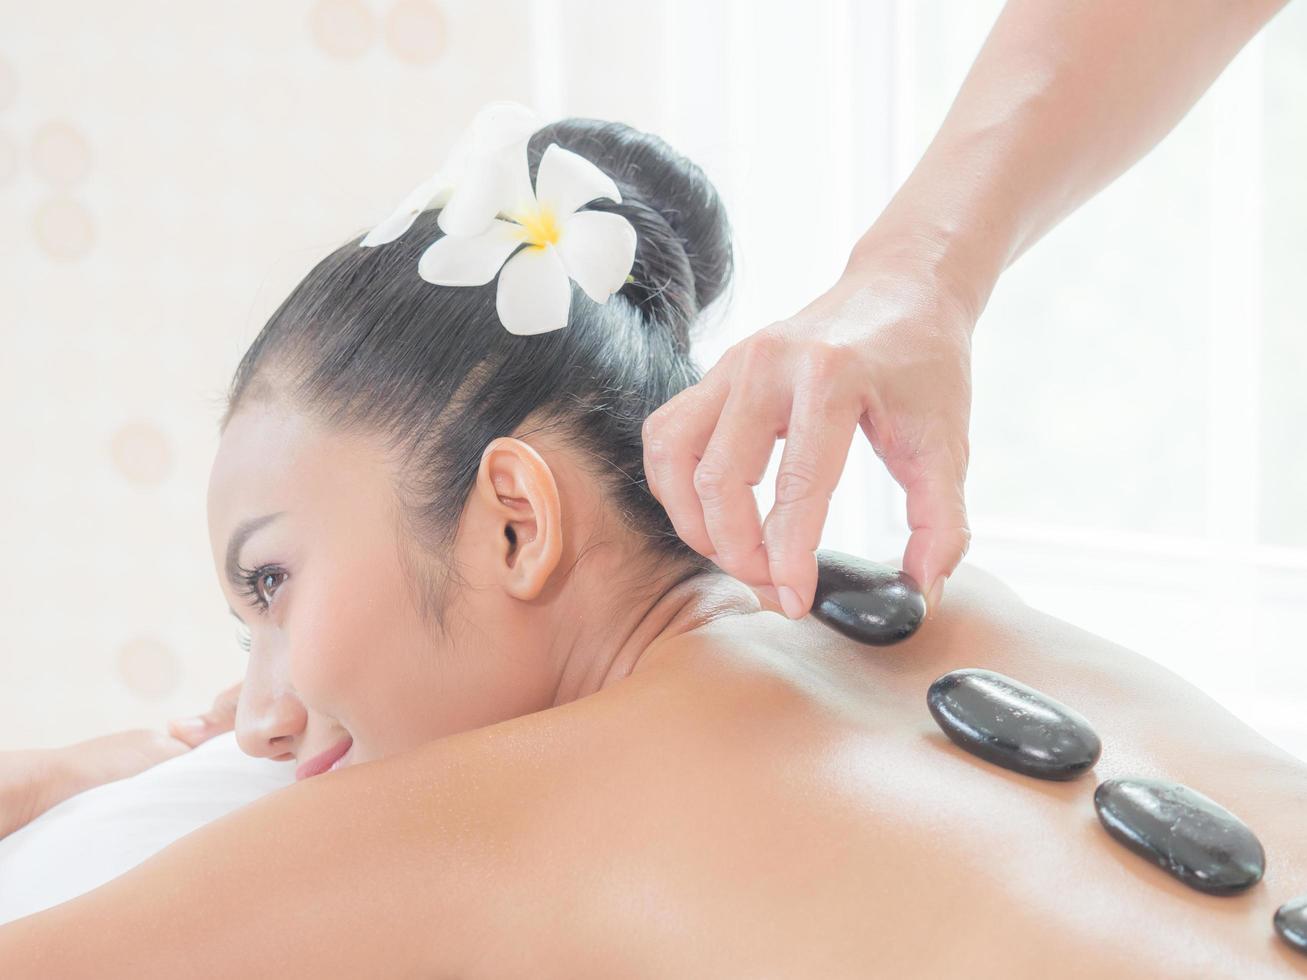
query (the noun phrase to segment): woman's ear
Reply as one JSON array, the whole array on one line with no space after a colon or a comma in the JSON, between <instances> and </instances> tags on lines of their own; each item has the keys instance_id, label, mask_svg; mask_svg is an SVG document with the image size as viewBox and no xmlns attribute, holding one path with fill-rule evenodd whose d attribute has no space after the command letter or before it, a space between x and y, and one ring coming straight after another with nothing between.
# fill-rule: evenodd
<instances>
[{"instance_id":1,"label":"woman's ear","mask_svg":"<svg viewBox=\"0 0 1307 980\"><path fill-rule=\"evenodd\" d=\"M518 599L531 600L541 593L560 560L562 551L561 500L552 471L535 449L523 441L509 437L499 437L484 449L475 484L482 506L488 508L492 522L499 531L494 563L507 591Z\"/></svg>"}]
</instances>

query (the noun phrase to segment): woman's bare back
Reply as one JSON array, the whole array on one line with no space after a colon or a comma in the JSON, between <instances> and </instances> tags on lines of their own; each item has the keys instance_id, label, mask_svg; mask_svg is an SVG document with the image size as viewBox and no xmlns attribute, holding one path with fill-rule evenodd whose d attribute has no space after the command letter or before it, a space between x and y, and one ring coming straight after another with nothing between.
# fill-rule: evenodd
<instances>
[{"instance_id":1,"label":"woman's bare back","mask_svg":"<svg viewBox=\"0 0 1307 980\"><path fill-rule=\"evenodd\" d=\"M1144 658L1031 609L988 575L964 568L950 582L948 603L909 642L879 650L851 642L810 618L794 623L773 612L728 616L650 649L632 676L590 697L289 786L187 836L119 879L64 905L0 929L0 958L9 977L112 975L129 963L133 977L208 975L644 977L1214 977L1307 976L1307 961L1272 934L1271 918L1277 905L1307 890L1307 838L1301 832L1307 765L1278 749L1195 688ZM1266 846L1266 877L1242 896L1218 897L1192 891L1107 837L1090 801L1098 781L1126 775L1161 776L1202 791L1246 820ZM935 726L924 701L929 682L951 669L992 668L1050 694L1086 715L1103 739L1103 756L1092 771L1068 783L1035 780L984 762L960 750Z\"/></svg>"},{"instance_id":2,"label":"woman's bare back","mask_svg":"<svg viewBox=\"0 0 1307 980\"><path fill-rule=\"evenodd\" d=\"M571 838L575 886L542 893L570 910L557 929L578 970L588 962L625 975L1127 977L1307 976L1307 959L1276 938L1270 921L1278 904L1307 891L1307 765L1277 748L1194 687L1147 659L1031 609L992 577L968 568L950 582L950 600L938 616L907 643L881 650L853 643L809 618L794 624L772 613L722 619L645 662L623 694L641 705L625 719L643 729L621 739L625 761L605 747L584 763L589 824ZM1266 848L1265 879L1242 896L1216 897L1190 889L1112 840L1096 818L1091 798L1098 782L1116 776L1153 776L1183 783L1221 802L1251 826ZM1066 783L1037 780L982 761L952 744L929 716L925 691L936 676L961 667L985 667L1010 675L1073 706L1092 721L1104 744L1094 770Z\"/></svg>"}]
</instances>

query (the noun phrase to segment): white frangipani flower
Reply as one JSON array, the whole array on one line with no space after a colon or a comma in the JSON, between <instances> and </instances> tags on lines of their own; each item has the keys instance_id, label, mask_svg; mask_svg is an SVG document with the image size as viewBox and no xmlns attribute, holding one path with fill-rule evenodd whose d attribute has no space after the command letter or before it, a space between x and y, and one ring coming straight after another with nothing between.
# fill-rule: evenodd
<instances>
[{"instance_id":1,"label":"white frangipani flower","mask_svg":"<svg viewBox=\"0 0 1307 980\"><path fill-rule=\"evenodd\" d=\"M447 234L476 234L484 231L494 217L501 202L514 199L523 191L520 186L512 186L517 175L510 162L520 157L525 162L527 141L542 122L530 109L515 102L501 101L488 104L480 110L467 131L454 145L443 167L412 190L391 215L372 229L360 244L370 247L388 243L402 236L425 209L441 208L438 224ZM495 208L486 213L492 202Z\"/></svg>"},{"instance_id":2,"label":"white frangipani flower","mask_svg":"<svg viewBox=\"0 0 1307 980\"><path fill-rule=\"evenodd\" d=\"M600 198L622 201L615 182L587 159L554 143L543 152L532 191L525 148L511 146L487 160L488 172L459 187L438 220L446 234L427 248L420 258L418 272L424 280L443 286L479 286L499 275L495 305L503 326L515 335L533 335L562 328L568 323L572 279L597 303L603 303L626 282L634 261L636 230L625 217L611 212L579 210L587 203ZM458 201L464 202L447 227L445 218Z\"/></svg>"}]
</instances>

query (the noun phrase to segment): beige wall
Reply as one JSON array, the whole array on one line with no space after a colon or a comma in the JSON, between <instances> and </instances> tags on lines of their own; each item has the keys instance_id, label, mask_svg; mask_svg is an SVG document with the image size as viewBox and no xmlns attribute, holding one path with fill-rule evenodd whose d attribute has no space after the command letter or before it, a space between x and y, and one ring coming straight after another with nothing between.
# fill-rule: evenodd
<instances>
[{"instance_id":1,"label":"beige wall","mask_svg":"<svg viewBox=\"0 0 1307 980\"><path fill-rule=\"evenodd\" d=\"M0 3L0 536L4 567L0 653L0 747L60 743L201 708L245 669L209 555L204 500L222 396L238 358L276 304L322 254L381 217L413 182L435 167L453 135L487 98L530 99L531 63L526 34L508 28L525 17L522 3L430 0L188 3L43 0Z\"/></svg>"}]
</instances>

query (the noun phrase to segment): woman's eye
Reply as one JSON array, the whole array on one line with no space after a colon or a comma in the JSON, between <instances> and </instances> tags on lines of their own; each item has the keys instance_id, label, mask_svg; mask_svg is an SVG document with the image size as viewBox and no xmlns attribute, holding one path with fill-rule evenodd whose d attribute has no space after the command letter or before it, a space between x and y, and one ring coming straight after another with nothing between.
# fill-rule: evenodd
<instances>
[{"instance_id":1,"label":"woman's eye","mask_svg":"<svg viewBox=\"0 0 1307 980\"><path fill-rule=\"evenodd\" d=\"M254 584L257 601L266 608L281 581L285 577L285 573L274 570L261 570Z\"/></svg>"},{"instance_id":2,"label":"woman's eye","mask_svg":"<svg viewBox=\"0 0 1307 980\"><path fill-rule=\"evenodd\" d=\"M284 574L284 573L273 571L267 571L261 573L258 580L258 584L260 588L259 597L266 606Z\"/></svg>"},{"instance_id":3,"label":"woman's eye","mask_svg":"<svg viewBox=\"0 0 1307 980\"><path fill-rule=\"evenodd\" d=\"M287 577L287 573L273 566L264 566L252 571L242 570L243 585L240 591L249 600L250 604L262 611L267 609L270 601L283 579Z\"/></svg>"},{"instance_id":4,"label":"woman's eye","mask_svg":"<svg viewBox=\"0 0 1307 980\"><path fill-rule=\"evenodd\" d=\"M281 583L290 574L274 566L261 566L252 570L241 568L240 573L241 582L239 591L257 611L261 615L268 610L270 603ZM242 649L249 653L252 646L252 636L248 627L242 623L237 626L237 642Z\"/></svg>"}]
</instances>

